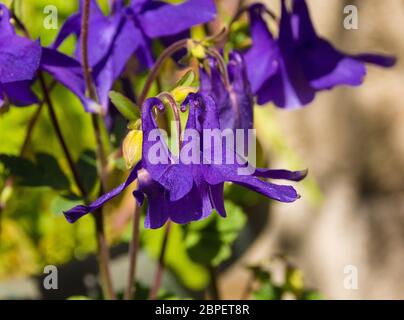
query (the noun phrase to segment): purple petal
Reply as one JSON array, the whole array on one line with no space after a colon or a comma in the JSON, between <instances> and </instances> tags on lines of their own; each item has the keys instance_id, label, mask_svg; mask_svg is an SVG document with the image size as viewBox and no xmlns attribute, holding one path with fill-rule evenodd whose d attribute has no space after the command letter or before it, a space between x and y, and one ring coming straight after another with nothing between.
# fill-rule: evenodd
<instances>
[{"instance_id":1,"label":"purple petal","mask_svg":"<svg viewBox=\"0 0 404 320\"><path fill-rule=\"evenodd\" d=\"M255 94L267 80L275 73L278 68L278 62L280 53L276 43L264 19L262 18L263 10L262 5L255 5L250 8L249 12L251 27L251 35L253 43L252 47L244 55L248 77L252 90Z\"/></svg>"},{"instance_id":2,"label":"purple petal","mask_svg":"<svg viewBox=\"0 0 404 320\"><path fill-rule=\"evenodd\" d=\"M123 72L128 61L135 51L142 43L142 33L137 29L132 20L123 16L115 37L110 45L110 48L106 56L96 65L94 67L93 75L95 79L99 101L106 111L109 99L108 95L114 83Z\"/></svg>"},{"instance_id":3,"label":"purple petal","mask_svg":"<svg viewBox=\"0 0 404 320\"><path fill-rule=\"evenodd\" d=\"M85 92L85 84L80 63L74 59L67 56L53 49L43 48L43 52L41 60L41 69L49 73L56 80L67 88L79 98L84 106L86 111L93 112L97 112L95 103L86 97Z\"/></svg>"},{"instance_id":4,"label":"purple petal","mask_svg":"<svg viewBox=\"0 0 404 320\"><path fill-rule=\"evenodd\" d=\"M294 188L290 186L279 185L263 181L256 177L247 175L239 175L237 171L239 166L235 165L211 165L209 169L205 171L205 177L208 183L213 184L228 182L233 182L238 184L272 199L283 202L292 202L296 200L300 197Z\"/></svg>"},{"instance_id":5,"label":"purple petal","mask_svg":"<svg viewBox=\"0 0 404 320\"><path fill-rule=\"evenodd\" d=\"M263 195L267 197L278 201L287 203L292 202L300 198L296 191L293 187L289 186L279 185L266 182L254 177L250 176L242 176L236 175L232 177L228 177L229 181L231 181Z\"/></svg>"},{"instance_id":6,"label":"purple petal","mask_svg":"<svg viewBox=\"0 0 404 320\"><path fill-rule=\"evenodd\" d=\"M22 81L18 82L13 82L0 85L1 89L6 94L8 101L12 104L16 106L28 106L34 104L38 102L36 95L31 90L32 81Z\"/></svg>"},{"instance_id":7,"label":"purple petal","mask_svg":"<svg viewBox=\"0 0 404 320\"><path fill-rule=\"evenodd\" d=\"M170 198L172 201L180 199L191 190L193 183L191 171L190 167L178 162L172 155L162 136L155 136L156 139L151 139L151 134L159 133L157 124L154 118L153 112L153 108L156 107L160 110L164 110L164 106L160 100L155 98L147 99L143 107L142 117L143 141L142 157L143 167L149 172L153 179L165 187L170 193ZM154 156L159 156L159 159L154 158ZM156 150L156 153L155 153L151 150Z\"/></svg>"},{"instance_id":8,"label":"purple petal","mask_svg":"<svg viewBox=\"0 0 404 320\"><path fill-rule=\"evenodd\" d=\"M8 36L12 36L16 34L13 26L10 22L11 16L11 14L9 10L5 5L0 3L0 38L2 38Z\"/></svg>"},{"instance_id":9,"label":"purple petal","mask_svg":"<svg viewBox=\"0 0 404 320\"><path fill-rule=\"evenodd\" d=\"M113 14L105 17L95 1L91 0L89 26L88 46L89 50L89 62L93 71L92 73L97 91L98 99L104 113L107 113L109 101L108 95L114 84L124 70L130 57L136 52L148 65L152 64L149 44L142 33L135 24L133 17L133 13L131 9L123 7L121 2L114 10ZM70 33L80 34L80 22L82 14L83 1L81 0L79 13L66 21L54 45L58 46ZM80 42L77 42L76 55L79 60L81 60L80 51ZM91 110L87 105L86 110L91 111L95 110Z\"/></svg>"},{"instance_id":10,"label":"purple petal","mask_svg":"<svg viewBox=\"0 0 404 320\"><path fill-rule=\"evenodd\" d=\"M169 218L169 214L167 210L167 202L169 202L168 197L169 199L168 191L158 183L152 179L150 174L145 168L139 171L138 189L134 193L134 194L140 206L143 203L145 195L146 195L148 203L148 207L144 224L145 228L157 229L163 226Z\"/></svg>"},{"instance_id":11,"label":"purple petal","mask_svg":"<svg viewBox=\"0 0 404 320\"><path fill-rule=\"evenodd\" d=\"M277 106L281 108L290 109L301 107L311 102L315 96L315 91L309 84L296 60L298 58L288 55L284 56L285 61L280 61L280 67L277 73L266 82L257 93L257 103L263 105L269 102L273 102Z\"/></svg>"},{"instance_id":12,"label":"purple petal","mask_svg":"<svg viewBox=\"0 0 404 320\"><path fill-rule=\"evenodd\" d=\"M290 22L290 16L286 9L284 1L282 1L282 15L280 23L280 32L278 41L281 53L281 58L279 61L279 68L275 75L269 79L261 87L257 94L257 103L262 104L270 102L274 102L276 106L283 108L297 108L309 103L315 98L315 91L306 78L299 60L298 51L295 45L292 29Z\"/></svg>"},{"instance_id":13,"label":"purple petal","mask_svg":"<svg viewBox=\"0 0 404 320\"><path fill-rule=\"evenodd\" d=\"M148 37L153 38L177 34L195 25L205 23L215 18L216 14L216 7L213 0L189 0L179 4L168 4L158 1L154 1L146 2L142 9L143 13L139 16L140 24Z\"/></svg>"},{"instance_id":14,"label":"purple petal","mask_svg":"<svg viewBox=\"0 0 404 320\"><path fill-rule=\"evenodd\" d=\"M202 219L210 214L213 208L208 204L206 208L202 202L200 191L195 185L192 189L185 197L177 201L170 201L169 198L168 191L162 186L154 181L146 186L140 184L138 191L142 192L146 195L148 202L148 208L145 221L145 228L157 229L163 226L167 221L169 219L176 223L184 224Z\"/></svg>"},{"instance_id":15,"label":"purple petal","mask_svg":"<svg viewBox=\"0 0 404 320\"><path fill-rule=\"evenodd\" d=\"M121 21L121 15L115 15L108 17L104 16L104 15L100 8L95 0L91 0L90 5L89 30L88 41L89 54L88 55L89 62L92 67L96 66L108 53L113 43L119 25ZM78 52L80 46L78 43ZM82 0L80 2L82 7Z\"/></svg>"},{"instance_id":16,"label":"purple petal","mask_svg":"<svg viewBox=\"0 0 404 320\"><path fill-rule=\"evenodd\" d=\"M0 82L4 83L11 82L29 80L33 79L38 69L41 56L41 47L39 42L30 40L13 34L12 36L0 37Z\"/></svg>"},{"instance_id":17,"label":"purple petal","mask_svg":"<svg viewBox=\"0 0 404 320\"><path fill-rule=\"evenodd\" d=\"M209 193L213 206L222 217L226 217L227 215L224 204L224 193L223 195L224 184L219 184L215 185L211 185L210 188Z\"/></svg>"},{"instance_id":18,"label":"purple petal","mask_svg":"<svg viewBox=\"0 0 404 320\"><path fill-rule=\"evenodd\" d=\"M52 48L56 49L57 48L63 43L66 38L72 34L76 35L78 38L80 34L81 22L81 15L79 14L74 14L66 19L66 20L62 26L53 44L52 43Z\"/></svg>"},{"instance_id":19,"label":"purple petal","mask_svg":"<svg viewBox=\"0 0 404 320\"><path fill-rule=\"evenodd\" d=\"M363 62L368 63L374 64L383 67L392 67L396 64L397 60L396 57L387 55L371 54L359 54L357 55L352 55L352 57Z\"/></svg>"},{"instance_id":20,"label":"purple petal","mask_svg":"<svg viewBox=\"0 0 404 320\"><path fill-rule=\"evenodd\" d=\"M362 83L366 74L365 62L373 63L385 67L390 67L394 65L395 61L393 57L368 54L354 55L348 55L334 48L332 44L325 40L318 37L312 24L307 6L305 0L294 0L291 21L293 28L295 40L297 44L297 52L299 52L299 60L304 70L304 74L310 82L311 86L317 90L330 89L339 85L344 85L357 86Z\"/></svg>"},{"instance_id":21,"label":"purple petal","mask_svg":"<svg viewBox=\"0 0 404 320\"><path fill-rule=\"evenodd\" d=\"M297 41L311 41L316 39L317 35L311 20L308 8L305 0L293 0L292 7L291 23L293 31L294 36Z\"/></svg>"},{"instance_id":22,"label":"purple petal","mask_svg":"<svg viewBox=\"0 0 404 320\"><path fill-rule=\"evenodd\" d=\"M321 55L325 59L321 60L325 63L329 62L335 68L327 73L328 67L326 66L322 67L319 63L311 65L310 69L307 64L306 74L313 88L317 90L331 89L336 86L343 85L358 86L363 83L364 78L366 75L366 69L364 64L357 60L347 57L340 56L340 59L336 59L331 63L332 55L325 56Z\"/></svg>"},{"instance_id":23,"label":"purple petal","mask_svg":"<svg viewBox=\"0 0 404 320\"><path fill-rule=\"evenodd\" d=\"M233 122L225 125L222 119L229 112L225 113L219 106L219 113L221 128L224 129L228 128L235 129L242 129L247 130L253 128L253 95L249 81L247 77L246 66L242 55L237 52L231 51L229 56L228 71L231 83L232 89L230 92L230 100L232 103L233 118Z\"/></svg>"},{"instance_id":24,"label":"purple petal","mask_svg":"<svg viewBox=\"0 0 404 320\"><path fill-rule=\"evenodd\" d=\"M169 191L160 184L152 179L151 175L147 170L143 169L139 174L139 186L135 194L138 202L142 202L143 198L142 194L146 195L148 202L148 208L145 221L145 227L155 229L162 227L169 218L176 223L184 224L193 221L198 220L202 218L202 206L201 197L198 189L194 187L185 197L177 201L171 201L169 198Z\"/></svg>"},{"instance_id":25,"label":"purple petal","mask_svg":"<svg viewBox=\"0 0 404 320\"><path fill-rule=\"evenodd\" d=\"M267 178L274 179L278 179L294 181L301 181L307 176L308 170L296 171L292 171L280 169L276 170L272 169L257 168L254 173L253 175L257 177Z\"/></svg>"},{"instance_id":26,"label":"purple petal","mask_svg":"<svg viewBox=\"0 0 404 320\"><path fill-rule=\"evenodd\" d=\"M231 86L226 89L217 64L213 58L210 59L210 75L203 69L200 70L200 92L212 96L219 109L219 120L221 129L251 129L253 124L253 97L247 76L243 57L237 52L231 51L229 58L229 62L227 67Z\"/></svg>"},{"instance_id":27,"label":"purple petal","mask_svg":"<svg viewBox=\"0 0 404 320\"><path fill-rule=\"evenodd\" d=\"M116 188L105 194L89 205L88 206L84 205L80 205L73 208L63 213L64 214L68 222L73 223L79 219L83 216L91 212L93 212L104 205L104 204L120 194L137 178L137 172L140 167L140 162L132 171L126 181Z\"/></svg>"}]
</instances>

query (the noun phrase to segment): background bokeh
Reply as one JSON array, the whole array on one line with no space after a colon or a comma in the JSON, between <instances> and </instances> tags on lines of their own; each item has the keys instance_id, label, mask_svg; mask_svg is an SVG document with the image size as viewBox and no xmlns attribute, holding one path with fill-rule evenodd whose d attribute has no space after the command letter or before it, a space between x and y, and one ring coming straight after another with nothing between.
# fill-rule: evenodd
<instances>
[{"instance_id":1,"label":"background bokeh","mask_svg":"<svg viewBox=\"0 0 404 320\"><path fill-rule=\"evenodd\" d=\"M364 84L358 88L341 88L319 94L314 102L306 108L295 112L286 112L269 108L257 110L256 121L260 122L260 115L269 112L274 116L274 123L262 123L263 128L274 125L281 133L287 146L296 152L302 163L309 168L309 176L316 180L322 195L322 200L313 205L306 193L306 189L302 190L302 199L291 206L275 205L267 228L244 258L247 261L258 259L269 252L286 252L303 270L307 280L328 298L343 299L404 299L404 293L404 191L404 116L402 92L404 80L403 69L404 35L400 27L404 21L404 1L398 0L377 1L373 0L344 1L340 0L307 0L314 24L320 34L332 40L338 48L350 53L374 51L397 55L398 63L393 69L384 70L370 66ZM357 5L359 14L359 30L345 30L343 26L343 7L349 4ZM344 267L352 264L358 268L358 290L345 290L344 285ZM224 286L235 286L243 273L235 268L228 273ZM269 156L283 164L285 160L274 151ZM276 8L273 1L267 1L268 5Z\"/></svg>"},{"instance_id":2,"label":"background bokeh","mask_svg":"<svg viewBox=\"0 0 404 320\"><path fill-rule=\"evenodd\" d=\"M263 263L275 255L282 254L303 272L306 287L315 288L326 299L404 299L404 137L403 82L404 37L401 29L404 22L404 1L400 0L326 0L307 0L314 23L319 33L332 41L338 48L351 53L372 51L395 54L399 60L396 68L385 70L370 66L364 84L358 88L340 88L318 94L314 102L303 109L291 112L276 109L272 106L256 107L255 120L260 147L260 158L272 166L293 169L309 168L309 178L297 186L303 198L293 204L278 204L233 187L227 190L228 205L233 215L230 225L233 229L244 228L232 248L233 256L220 269L220 290L223 298L240 298L252 275L245 266ZM64 298L74 295L96 296L97 292L94 229L92 217L85 217L73 226L67 223L60 212L77 202L62 196L57 189L38 185L34 187L15 187L7 197L7 205L1 216L0 251L0 298ZM166 259L170 272L166 274L165 286L180 296L197 295L208 284L209 270L192 259L192 253L182 245L184 234L198 231L175 227L172 231ZM94 167L93 151L94 145L90 117L84 113L78 101L62 87L57 86L52 94L68 145L74 145L73 157L82 160L83 170ZM108 237L113 247L112 269L116 287L122 289L126 281L127 263L127 243L130 237L130 228L127 223L133 211L133 200L129 192L108 206ZM43 112L28 151L30 160L43 164L43 179L49 179L67 168L47 115ZM40 37L43 45L49 45L58 30L45 30L42 25L44 5L55 4L59 11L59 24L77 8L75 1L51 0L23 0L19 13L34 39ZM36 107L12 108L0 117L0 154L18 155L27 124ZM140 255L139 277L143 285L150 283L163 232L143 230L141 236L143 249ZM42 289L43 267L49 264L59 265L60 290L50 292ZM359 30L343 29L343 7L348 4L357 5L359 12ZM350 265L357 266L359 279L357 291L344 289L344 268ZM217 1L221 14L227 15L234 10L236 0ZM125 174L116 169L110 182L111 187L120 182ZM74 40L70 39L62 48L66 53L72 53ZM48 159L39 161L41 153L55 155L57 164ZM264 1L278 13L277 1ZM89 173L88 184L95 185L94 178ZM217 257L229 255L227 247ZM211 30L217 30L221 25L211 24ZM239 212L246 211L248 223ZM206 226L196 224L195 230ZM0 188L5 182L0 176ZM278 267L274 264L275 279Z\"/></svg>"}]
</instances>

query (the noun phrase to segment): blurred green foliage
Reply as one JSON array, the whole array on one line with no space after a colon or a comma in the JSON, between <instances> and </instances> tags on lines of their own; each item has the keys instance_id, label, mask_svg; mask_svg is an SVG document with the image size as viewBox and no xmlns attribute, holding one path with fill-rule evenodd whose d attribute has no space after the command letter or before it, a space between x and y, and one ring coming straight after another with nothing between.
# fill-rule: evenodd
<instances>
[{"instance_id":1,"label":"blurred green foliage","mask_svg":"<svg viewBox=\"0 0 404 320\"><path fill-rule=\"evenodd\" d=\"M225 206L228 216L224 219L216 213L212 214L209 218L190 224L185 227L186 232L185 241L186 249L191 259L198 263L209 266L217 266L231 257L232 252L231 247L234 242L245 225L247 221L246 216L240 207L229 201L225 201Z\"/></svg>"},{"instance_id":2,"label":"blurred green foliage","mask_svg":"<svg viewBox=\"0 0 404 320\"><path fill-rule=\"evenodd\" d=\"M255 300L278 300L285 299L308 300L322 300L324 297L318 292L306 287L302 271L294 266L284 257L278 256L279 257L274 257L265 263L248 267L251 273L251 278L248 289L245 293ZM282 273L283 275L281 280L275 280L275 274L279 274Z\"/></svg>"},{"instance_id":3,"label":"blurred green foliage","mask_svg":"<svg viewBox=\"0 0 404 320\"><path fill-rule=\"evenodd\" d=\"M46 108L42 110L24 158L19 157L28 123L38 106L33 106L22 108L11 107L9 111L0 115L0 187L4 187L5 179L12 174L15 183L11 194L7 199L5 208L1 215L0 252L0 278L10 278L27 274L35 274L40 272L45 264L63 264L75 258L82 258L95 250L94 227L91 217L87 217L73 225L68 224L61 213L61 209L66 210L70 205L79 203L72 196L75 190L67 164L50 122ZM91 161L94 157L94 142L90 116L84 112L80 102L62 86L58 85L50 92L68 146L74 145L71 151L80 171L84 176L84 181L89 190L95 186L94 165ZM17 13L28 29L33 38L40 38L43 45L47 45L52 42L59 30L46 30L42 23L44 17L43 8L47 5L54 5L58 8L59 27L67 16L76 10L77 5L76 1L51 0L21 1L15 3ZM73 52L74 38L62 45L65 52ZM42 97L36 86L34 90Z\"/></svg>"}]
</instances>

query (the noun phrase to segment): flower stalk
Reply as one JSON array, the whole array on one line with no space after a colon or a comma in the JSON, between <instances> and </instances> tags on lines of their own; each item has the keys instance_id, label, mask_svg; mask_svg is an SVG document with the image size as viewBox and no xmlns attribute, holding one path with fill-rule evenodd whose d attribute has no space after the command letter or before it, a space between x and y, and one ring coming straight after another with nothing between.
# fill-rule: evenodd
<instances>
[{"instance_id":1,"label":"flower stalk","mask_svg":"<svg viewBox=\"0 0 404 320\"><path fill-rule=\"evenodd\" d=\"M129 269L127 286L124 297L125 300L132 300L136 293L136 284L137 256L139 245L139 231L140 225L141 209L139 205L135 201L135 208L133 217L132 232L132 237L131 241L129 245Z\"/></svg>"},{"instance_id":2,"label":"flower stalk","mask_svg":"<svg viewBox=\"0 0 404 320\"><path fill-rule=\"evenodd\" d=\"M135 203L135 209L132 222L132 238L129 247L129 270L127 288L125 294L125 300L131 300L135 294L134 283L136 280L136 267L138 250L140 227L140 216L141 210L137 203ZM165 49L158 58L151 71L142 90L138 100L138 104L142 110L143 103L144 103L154 81L157 81L159 87L161 87L158 77L158 74L165 60L181 49L187 48L189 39L183 39L185 40L180 40L174 43ZM176 119L179 119L178 108L174 108L171 104L174 99L168 94L162 95L169 100ZM180 138L181 125L179 125L178 133ZM154 294L152 289L152 293Z\"/></svg>"},{"instance_id":3,"label":"flower stalk","mask_svg":"<svg viewBox=\"0 0 404 320\"><path fill-rule=\"evenodd\" d=\"M102 288L105 299L117 299L113 288L111 275L109 265L109 250L105 234L103 214L103 210L99 209L94 215L96 227L96 232L98 251L98 256ZM97 97L93 86L92 79L91 70L88 59L88 38L90 7L90 0L85 0L81 24L81 54L83 69L87 92L90 98L97 102ZM106 183L107 173L106 169L107 162L103 145L100 125L99 116L92 114L92 121L95 134L98 164L98 174L101 180L101 184L100 193L102 194L106 187Z\"/></svg>"},{"instance_id":4,"label":"flower stalk","mask_svg":"<svg viewBox=\"0 0 404 320\"><path fill-rule=\"evenodd\" d=\"M170 221L168 221L165 228L164 233L162 245L160 253L159 258L158 264L153 283L150 293L149 298L151 300L156 300L158 295L158 292L161 286L163 273L164 269L164 264L166 249L167 249L168 239L170 228Z\"/></svg>"},{"instance_id":5,"label":"flower stalk","mask_svg":"<svg viewBox=\"0 0 404 320\"><path fill-rule=\"evenodd\" d=\"M164 50L160 55L154 65L148 77L141 93L139 97L139 106L143 107L142 106L153 83L157 78L160 70L165 60L180 50L188 47L189 39L183 39L175 42Z\"/></svg>"},{"instance_id":6,"label":"flower stalk","mask_svg":"<svg viewBox=\"0 0 404 320\"><path fill-rule=\"evenodd\" d=\"M42 73L39 73L38 77L39 79L40 85L44 95L44 100L47 104L50 118L56 134L57 136L68 164L71 171L76 184L80 191L80 192L84 199L88 198L87 197L87 193L82 182L78 171L76 167L65 140L58 120L54 108L53 103L47 90L45 80Z\"/></svg>"}]
</instances>

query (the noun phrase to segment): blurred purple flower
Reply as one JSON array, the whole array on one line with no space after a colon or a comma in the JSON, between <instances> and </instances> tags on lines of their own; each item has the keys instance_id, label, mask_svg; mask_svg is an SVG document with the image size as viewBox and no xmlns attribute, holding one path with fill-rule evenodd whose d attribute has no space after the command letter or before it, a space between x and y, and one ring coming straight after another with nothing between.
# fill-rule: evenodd
<instances>
[{"instance_id":1,"label":"blurred purple flower","mask_svg":"<svg viewBox=\"0 0 404 320\"><path fill-rule=\"evenodd\" d=\"M211 95L218 107L219 117L220 129L243 129L247 130L253 128L253 96L247 76L245 64L242 55L235 51L229 53L229 60L227 66L227 70L230 83L226 84L224 80L217 62L213 57L209 58L209 64L210 70L207 71L202 68L200 70L200 92L206 94Z\"/></svg>"},{"instance_id":2,"label":"blurred purple flower","mask_svg":"<svg viewBox=\"0 0 404 320\"><path fill-rule=\"evenodd\" d=\"M237 164L207 164L200 159L194 163L186 164L176 158L170 151L163 138L150 139L149 134L158 128L154 117L153 110L156 106L159 110L165 109L163 104L158 98L149 98L143 106L142 120L143 140L141 161L135 166L126 182L97 200L88 206L79 205L63 213L71 224L87 213L94 211L119 194L138 178L138 188L133 192L139 204L143 203L145 196L148 201L148 210L145 222L145 228L160 228L169 219L177 223L183 224L205 218L215 209L222 217L226 216L223 195L224 182L233 182L273 199L284 202L294 202L299 196L293 187L273 184L262 180L260 178L284 179L298 181L304 178L307 172L303 171L292 172L285 170L278 170L256 169L252 175L239 175L238 171L243 165ZM189 95L183 106L189 105L189 113L186 130L193 129L203 138L202 129L219 129L218 111L214 100L208 95L198 93ZM160 150L169 159L168 163L156 163L149 159L151 148ZM183 147L193 142L192 137L189 141L185 137ZM235 151L222 149L222 153Z\"/></svg>"},{"instance_id":3,"label":"blurred purple flower","mask_svg":"<svg viewBox=\"0 0 404 320\"><path fill-rule=\"evenodd\" d=\"M36 97L30 89L32 81L35 76L40 64L41 54L41 47L38 41L32 41L16 34L13 26L10 22L11 14L5 5L0 4L0 108L4 104L6 100L12 104L19 106L29 105L37 102Z\"/></svg>"},{"instance_id":4,"label":"blurred purple flower","mask_svg":"<svg viewBox=\"0 0 404 320\"><path fill-rule=\"evenodd\" d=\"M248 73L253 92L257 97L258 104L265 104L272 101L276 106L283 108L294 108L303 106L309 103L314 99L316 92L327 89L331 89L339 85L357 86L361 84L366 74L365 62L385 67L392 67L396 61L394 57L371 54L364 54L354 55L346 54L336 49L326 40L319 37L316 32L311 21L305 0L293 0L291 13L286 8L285 1L282 0L282 14L279 26L279 35L277 40L274 39L263 18L265 7L261 4L252 5L249 10L253 45L245 54Z\"/></svg>"},{"instance_id":5,"label":"blurred purple flower","mask_svg":"<svg viewBox=\"0 0 404 320\"><path fill-rule=\"evenodd\" d=\"M11 15L10 10L0 3L0 107L3 105L6 99L12 104L18 106L27 106L38 102L36 95L31 91L31 85L35 80L38 71L44 71L52 75L54 79L62 84L79 97L84 105L89 108L93 103L85 97L85 86L80 64L79 62L53 49L47 48L42 48L39 41L33 41L24 37L17 35L10 21Z\"/></svg>"},{"instance_id":6,"label":"blurred purple flower","mask_svg":"<svg viewBox=\"0 0 404 320\"><path fill-rule=\"evenodd\" d=\"M114 83L122 73L128 61L132 55L136 55L143 67L151 67L154 61L151 48L151 39L178 34L195 25L204 23L214 18L216 14L216 8L212 0L189 0L177 5L169 4L161 1L143 0L132 0L129 6L125 6L123 0L115 1L110 15L106 16L102 13L95 0L91 0L88 43L89 51L89 62L92 69L93 77L99 100L105 114L108 108L108 94ZM80 0L79 12L67 19L53 45L56 49L71 33L80 38L80 26L83 4L83 0ZM76 49L76 58L80 60L80 43L79 40Z\"/></svg>"}]
</instances>

